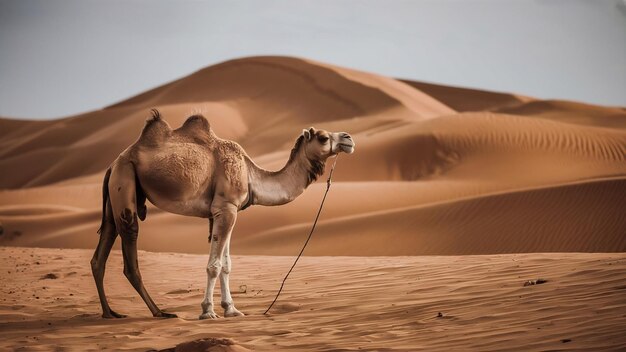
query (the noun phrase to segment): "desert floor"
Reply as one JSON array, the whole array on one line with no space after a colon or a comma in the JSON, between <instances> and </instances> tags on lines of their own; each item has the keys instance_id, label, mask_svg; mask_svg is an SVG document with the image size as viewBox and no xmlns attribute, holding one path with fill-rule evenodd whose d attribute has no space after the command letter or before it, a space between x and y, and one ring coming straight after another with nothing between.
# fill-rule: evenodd
<instances>
[{"instance_id":1,"label":"desert floor","mask_svg":"<svg viewBox=\"0 0 626 352\"><path fill-rule=\"evenodd\" d=\"M205 267L207 255L140 252L140 265L146 286L161 309L179 314L177 319L155 319L123 276L121 252L112 251L105 283L112 309L130 316L124 319L107 320L100 317L100 306L89 266L92 251L79 249L52 249L0 247L1 280L0 349L50 350L52 346L59 350L93 350L108 349L141 351L174 347L179 343L210 337L231 339L235 345L214 345L209 351L251 350L270 351L432 350L626 350L626 254L548 253L460 256L370 257L303 257L288 281L281 297L269 316L261 315L272 299L294 257L236 256L231 281L235 302L247 317L199 321L198 317L206 280ZM548 280L544 284L524 286L525 281L540 279Z\"/></svg>"}]
</instances>

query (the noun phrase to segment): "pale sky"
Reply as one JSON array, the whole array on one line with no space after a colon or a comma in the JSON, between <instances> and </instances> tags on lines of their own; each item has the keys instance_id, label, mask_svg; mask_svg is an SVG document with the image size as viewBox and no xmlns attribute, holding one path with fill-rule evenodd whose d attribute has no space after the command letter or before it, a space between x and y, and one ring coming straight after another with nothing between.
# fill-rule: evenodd
<instances>
[{"instance_id":1,"label":"pale sky","mask_svg":"<svg viewBox=\"0 0 626 352\"><path fill-rule=\"evenodd\" d=\"M0 116L41 119L59 117L101 108L210 65L234 58L257 55L283 55L303 57L395 77L459 86L511 92L543 98L567 99L599 104L626 106L626 0L347 0L275 1L107 0L0 0Z\"/></svg>"}]
</instances>

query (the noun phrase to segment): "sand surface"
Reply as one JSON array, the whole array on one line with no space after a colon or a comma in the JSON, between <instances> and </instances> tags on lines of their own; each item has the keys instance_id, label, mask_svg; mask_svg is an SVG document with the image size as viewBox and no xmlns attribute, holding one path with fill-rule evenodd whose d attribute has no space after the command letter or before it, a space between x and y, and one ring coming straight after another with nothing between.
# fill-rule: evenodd
<instances>
[{"instance_id":1,"label":"sand surface","mask_svg":"<svg viewBox=\"0 0 626 352\"><path fill-rule=\"evenodd\" d=\"M172 253L140 252L140 262L145 284L154 299L164 310L179 314L177 319L153 319L149 311L122 274L122 258L118 251L113 252L109 262L105 283L112 308L130 317L113 320L101 319L98 299L89 268L90 250L0 247L0 279L3 283L0 293L0 348L48 349L53 345L62 350L97 350L103 348L140 351L172 347L180 343L209 337L231 339L236 347L260 351L386 350L390 351L477 350L618 350L626 347L626 254L590 254L572 253L405 257L304 257L288 281L281 297L269 317L260 315L270 302L293 258L270 256L238 256L233 258L234 266L231 282L235 302L247 317L199 321L200 305L204 291L206 256ZM546 279L546 283L524 287L526 280ZM57 279L45 279L51 273Z\"/></svg>"},{"instance_id":2,"label":"sand surface","mask_svg":"<svg viewBox=\"0 0 626 352\"><path fill-rule=\"evenodd\" d=\"M626 252L626 135L626 110L621 107L603 107L574 102L535 99L518 95L405 81L304 59L284 57L250 57L217 64L104 109L52 121L20 121L0 118L0 245L63 248L94 248L101 210L101 184L105 169L139 134L151 108L158 108L172 127L178 127L192 113L203 112L218 135L239 142L259 165L276 170L283 166L297 136L308 126L351 133L357 145L355 154L341 156L316 238L307 253L311 255L447 255L534 252ZM233 254L291 255L297 252L313 219L325 187L323 177L294 202L279 208L252 207L239 215L233 238ZM140 227L140 248L152 251L206 253L207 220L167 214L149 205L148 218Z\"/></svg>"}]
</instances>

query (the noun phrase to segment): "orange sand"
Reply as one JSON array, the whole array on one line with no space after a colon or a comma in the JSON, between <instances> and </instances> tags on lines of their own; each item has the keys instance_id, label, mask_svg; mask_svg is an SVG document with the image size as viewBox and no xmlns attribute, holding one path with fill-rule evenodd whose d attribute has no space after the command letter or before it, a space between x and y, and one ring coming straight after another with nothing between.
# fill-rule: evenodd
<instances>
[{"instance_id":1,"label":"orange sand","mask_svg":"<svg viewBox=\"0 0 626 352\"><path fill-rule=\"evenodd\" d=\"M179 314L178 319L155 319L122 274L122 260L120 251L112 252L105 280L113 309L130 316L124 319L106 320L100 318L98 298L89 268L90 250L12 248L0 247L0 265L3 269L0 278L4 284L0 290L0 349L22 346L29 350L49 350L51 345L69 351L109 349L141 351L172 347L182 342L211 337L232 339L237 347L260 351L386 350L403 351L470 350L582 350L597 351L626 349L626 301L626 254L590 254L570 253L469 256L379 257L304 257L294 271L270 317L261 315L273 297L293 257L235 256L231 285L235 301L247 317L197 321L203 293L207 255L139 252L145 285L161 308ZM544 284L524 287L524 282L539 279L549 280ZM47 274L55 274L58 279L40 279Z\"/></svg>"}]
</instances>

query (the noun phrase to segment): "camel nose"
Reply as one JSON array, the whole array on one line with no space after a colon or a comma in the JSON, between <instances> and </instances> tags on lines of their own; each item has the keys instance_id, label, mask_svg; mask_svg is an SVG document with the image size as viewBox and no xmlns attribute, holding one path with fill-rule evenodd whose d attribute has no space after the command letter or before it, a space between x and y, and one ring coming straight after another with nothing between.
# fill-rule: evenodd
<instances>
[{"instance_id":1,"label":"camel nose","mask_svg":"<svg viewBox=\"0 0 626 352\"><path fill-rule=\"evenodd\" d=\"M347 138L346 139L352 140L351 136L347 133L343 132L341 134L340 132L340 136L343 138Z\"/></svg>"}]
</instances>

